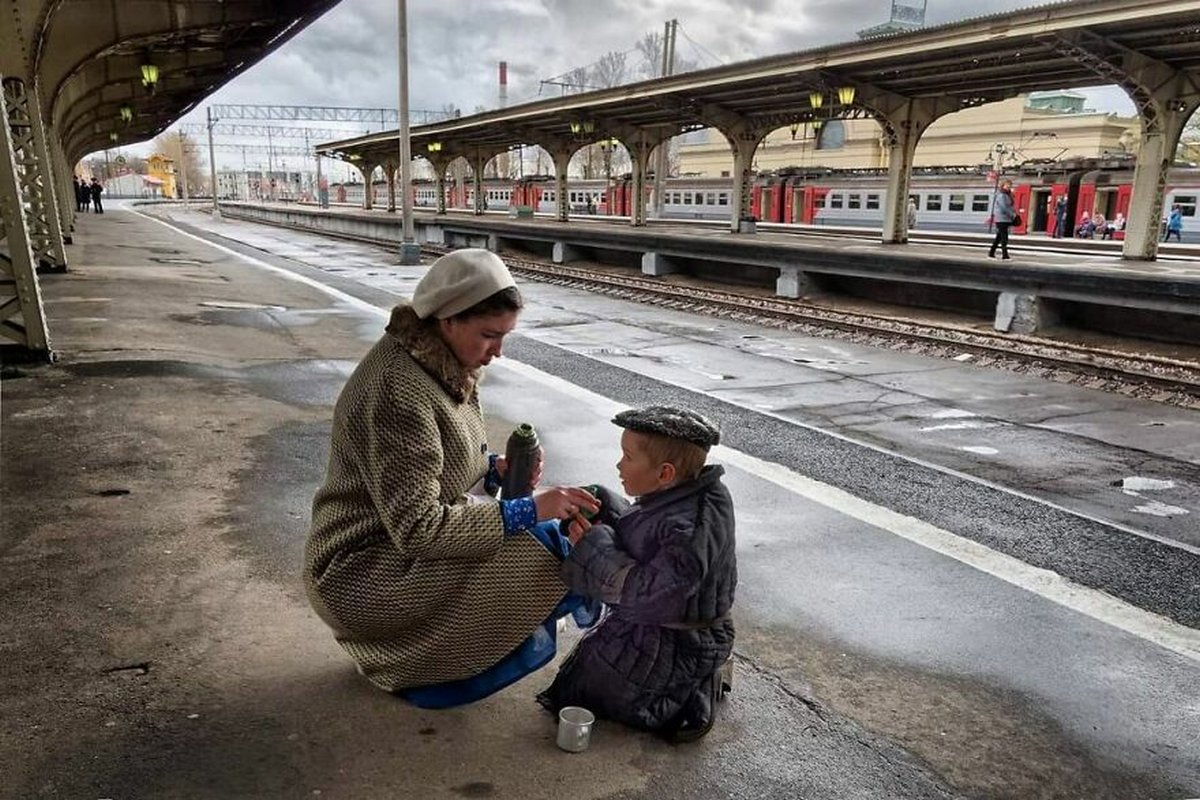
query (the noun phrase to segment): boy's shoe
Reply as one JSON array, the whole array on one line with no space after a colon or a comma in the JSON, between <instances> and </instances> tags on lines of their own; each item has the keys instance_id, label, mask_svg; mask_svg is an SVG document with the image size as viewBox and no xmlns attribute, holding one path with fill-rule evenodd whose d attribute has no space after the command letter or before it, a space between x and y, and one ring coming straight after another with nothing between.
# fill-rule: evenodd
<instances>
[{"instance_id":1,"label":"boy's shoe","mask_svg":"<svg viewBox=\"0 0 1200 800\"><path fill-rule=\"evenodd\" d=\"M731 655L721 667L719 671L719 681L718 700L723 699L732 692L734 680L734 661Z\"/></svg>"}]
</instances>

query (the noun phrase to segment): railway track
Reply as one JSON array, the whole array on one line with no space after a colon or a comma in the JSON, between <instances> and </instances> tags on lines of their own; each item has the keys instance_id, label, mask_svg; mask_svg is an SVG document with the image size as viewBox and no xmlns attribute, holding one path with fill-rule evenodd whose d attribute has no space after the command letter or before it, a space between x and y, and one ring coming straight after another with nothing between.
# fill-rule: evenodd
<instances>
[{"instance_id":1,"label":"railway track","mask_svg":"<svg viewBox=\"0 0 1200 800\"><path fill-rule=\"evenodd\" d=\"M808 335L833 336L861 343L1013 371L1188 408L1200 408L1200 362L1125 352L1038 337L993 333L959 325L924 322L877 314L842 311L781 298L768 297L716 287L669 282L574 264L570 266L553 264L506 252L504 258L514 272L547 283L598 292L620 298L799 331ZM448 252L445 248L424 246L432 256Z\"/></svg>"}]
</instances>

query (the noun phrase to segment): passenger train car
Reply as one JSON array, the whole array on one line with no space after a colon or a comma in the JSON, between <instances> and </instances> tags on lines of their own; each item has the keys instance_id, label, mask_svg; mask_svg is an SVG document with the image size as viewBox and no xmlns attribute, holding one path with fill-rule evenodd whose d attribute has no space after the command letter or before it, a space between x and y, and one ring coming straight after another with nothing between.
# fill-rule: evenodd
<instances>
[{"instance_id":1,"label":"passenger train car","mask_svg":"<svg viewBox=\"0 0 1200 800\"><path fill-rule=\"evenodd\" d=\"M751 187L750 212L756 220L776 223L881 228L887 193L887 170L837 170L819 169L783 169L755 176ZM1129 216L1133 173L1132 159L1088 159L1075 161L1024 165L1002 175L1013 181L1015 202L1023 220L1013 233L1052 235L1055 227L1054 209L1060 196L1067 199L1070 237L1085 217L1101 214L1108 220ZM908 195L916 207L917 229L973 232L986 231L990 219L992 198L1001 176L976 167L914 169ZM667 178L664 188L663 217L675 219L729 220L733 211L729 178ZM517 205L543 214L556 211L556 189L553 179L545 175L515 179L485 179L485 208L491 211L506 211ZM632 182L627 175L611 179L573 180L568 183L568 204L572 215L630 215ZM1188 167L1170 171L1160 219L1178 202L1184 215L1184 242L1200 242L1200 168ZM446 182L447 208L473 208L474 188L471 182L462 187ZM436 190L432 182L422 182L414 188L416 207L436 207ZM362 184L346 186L345 202L362 202ZM375 197L386 198L386 188L379 182ZM342 200L344 187L338 187L337 199ZM647 180L648 201L653 181Z\"/></svg>"}]
</instances>

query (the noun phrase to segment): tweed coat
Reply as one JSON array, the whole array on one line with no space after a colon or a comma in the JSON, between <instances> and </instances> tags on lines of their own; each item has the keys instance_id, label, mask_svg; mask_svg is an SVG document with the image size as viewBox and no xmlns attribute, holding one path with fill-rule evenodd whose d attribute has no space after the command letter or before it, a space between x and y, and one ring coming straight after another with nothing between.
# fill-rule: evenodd
<instances>
[{"instance_id":1,"label":"tweed coat","mask_svg":"<svg viewBox=\"0 0 1200 800\"><path fill-rule=\"evenodd\" d=\"M464 370L434 328L420 320L407 304L395 307L385 334L361 361L342 391L335 407L327 478L313 500L312 527L305 551L305 580L310 602L367 678L388 691L471 677L502 659L544 622L567 591L558 574L559 561L527 534L505 537L500 507L495 501L469 502L466 494L488 471L486 432L477 392L477 373Z\"/></svg>"},{"instance_id":2,"label":"tweed coat","mask_svg":"<svg viewBox=\"0 0 1200 800\"><path fill-rule=\"evenodd\" d=\"M625 724L673 736L681 726L704 731L711 724L719 681L718 671L731 654L735 634L730 615L737 582L733 503L721 479L723 467L709 464L697 479L647 496L630 506L606 490L601 492L602 515L561 565L565 582L578 593L603 600L611 608L601 623L584 637L563 664L553 683L537 699L554 712L566 705L580 705Z\"/></svg>"}]
</instances>

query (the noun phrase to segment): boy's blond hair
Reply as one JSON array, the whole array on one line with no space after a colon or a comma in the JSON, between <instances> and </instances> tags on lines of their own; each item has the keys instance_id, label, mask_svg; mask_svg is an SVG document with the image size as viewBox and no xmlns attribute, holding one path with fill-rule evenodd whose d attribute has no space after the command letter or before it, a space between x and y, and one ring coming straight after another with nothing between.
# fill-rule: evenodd
<instances>
[{"instance_id":1,"label":"boy's blond hair","mask_svg":"<svg viewBox=\"0 0 1200 800\"><path fill-rule=\"evenodd\" d=\"M645 452L656 464L669 463L674 467L676 475L675 483L682 483L698 477L707 460L708 449L685 440L660 434L641 431L630 431L638 437Z\"/></svg>"}]
</instances>

